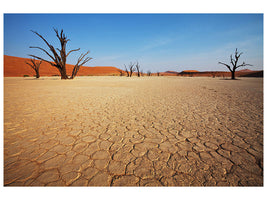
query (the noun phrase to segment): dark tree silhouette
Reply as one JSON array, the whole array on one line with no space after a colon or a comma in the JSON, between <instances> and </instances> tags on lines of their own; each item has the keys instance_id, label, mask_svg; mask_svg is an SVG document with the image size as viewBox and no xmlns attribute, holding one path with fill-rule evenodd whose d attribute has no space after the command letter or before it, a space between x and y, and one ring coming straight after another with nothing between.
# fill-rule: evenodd
<instances>
[{"instance_id":1,"label":"dark tree silhouette","mask_svg":"<svg viewBox=\"0 0 267 200\"><path fill-rule=\"evenodd\" d=\"M124 75L124 71L120 69L118 69L118 70L120 74L120 76L123 76Z\"/></svg>"},{"instance_id":2,"label":"dark tree silhouette","mask_svg":"<svg viewBox=\"0 0 267 200\"><path fill-rule=\"evenodd\" d=\"M240 68L238 67L249 66L254 66L250 64L246 64L244 61L242 64L238 65L237 64L240 57L243 53L242 52L240 53L239 54L236 47L235 53L235 57L233 59L232 53L230 57L230 58L232 66L232 69L230 65L220 62L219 63L219 64L223 64L224 65L230 70L231 74L231 79L235 79L235 73L236 69Z\"/></svg>"},{"instance_id":3,"label":"dark tree silhouette","mask_svg":"<svg viewBox=\"0 0 267 200\"><path fill-rule=\"evenodd\" d=\"M160 76L160 72L157 72L157 76Z\"/></svg>"},{"instance_id":4,"label":"dark tree silhouette","mask_svg":"<svg viewBox=\"0 0 267 200\"><path fill-rule=\"evenodd\" d=\"M129 76L129 72L126 65L124 63L125 69L125 71L127 75L128 78Z\"/></svg>"},{"instance_id":5,"label":"dark tree silhouette","mask_svg":"<svg viewBox=\"0 0 267 200\"><path fill-rule=\"evenodd\" d=\"M29 46L31 47L29 48L36 48L41 50L53 60L49 61L38 56L32 55L30 55L30 56L48 63L58 69L61 75L61 79L69 79L69 78L66 72L66 62L67 58L72 52L81 50L79 49L81 48L70 50L67 54L66 49L66 45L68 41L70 41L63 32L63 28L60 33L60 35L57 29L54 29L56 35L59 40L61 45L61 49L57 48L56 49L50 44L47 41L44 37L35 31L31 31L34 33L42 39L49 48L49 49L51 53L40 47ZM88 50L85 54L81 54L76 64L73 69L70 79L73 79L77 74L81 66L88 62L88 61L92 59L92 58L86 56L89 52Z\"/></svg>"},{"instance_id":6,"label":"dark tree silhouette","mask_svg":"<svg viewBox=\"0 0 267 200\"><path fill-rule=\"evenodd\" d=\"M42 62L43 61L36 62L36 60L34 59L30 59L30 62L26 62L28 61L24 62L31 67L33 70L34 68L34 70L36 74L36 78L39 78L40 77L39 70L40 66Z\"/></svg>"},{"instance_id":7,"label":"dark tree silhouette","mask_svg":"<svg viewBox=\"0 0 267 200\"><path fill-rule=\"evenodd\" d=\"M138 60L135 66L136 71L137 69L137 76L140 77L140 73L141 75L140 70L140 66L138 62Z\"/></svg>"},{"instance_id":8,"label":"dark tree silhouette","mask_svg":"<svg viewBox=\"0 0 267 200\"><path fill-rule=\"evenodd\" d=\"M151 76L151 71L149 69L147 72L147 76Z\"/></svg>"},{"instance_id":9,"label":"dark tree silhouette","mask_svg":"<svg viewBox=\"0 0 267 200\"><path fill-rule=\"evenodd\" d=\"M73 69L72 74L70 78L73 79L77 74L81 66L88 62L88 61L92 59L93 58L87 57L85 59L85 57L89 52L89 51L84 54L81 54L80 57L79 57L77 62Z\"/></svg>"},{"instance_id":10,"label":"dark tree silhouette","mask_svg":"<svg viewBox=\"0 0 267 200\"><path fill-rule=\"evenodd\" d=\"M131 77L133 73L135 70L134 63L130 63L129 66L129 76Z\"/></svg>"},{"instance_id":11,"label":"dark tree silhouette","mask_svg":"<svg viewBox=\"0 0 267 200\"><path fill-rule=\"evenodd\" d=\"M131 77L134 71L135 71L135 67L134 66L135 64L131 62L128 66L128 69L127 67L124 63L126 74L127 72L127 77Z\"/></svg>"}]
</instances>

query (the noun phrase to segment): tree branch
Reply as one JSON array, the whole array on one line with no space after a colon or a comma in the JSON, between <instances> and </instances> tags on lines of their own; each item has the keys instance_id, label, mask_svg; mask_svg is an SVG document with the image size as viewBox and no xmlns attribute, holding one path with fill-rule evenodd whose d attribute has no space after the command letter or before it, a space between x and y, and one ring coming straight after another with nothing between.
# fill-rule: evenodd
<instances>
[{"instance_id":1,"label":"tree branch","mask_svg":"<svg viewBox=\"0 0 267 200\"><path fill-rule=\"evenodd\" d=\"M37 32L32 30L30 31L34 33L41 38L47 45L48 46L50 47L51 45L41 36L43 35L41 35Z\"/></svg>"},{"instance_id":2,"label":"tree branch","mask_svg":"<svg viewBox=\"0 0 267 200\"><path fill-rule=\"evenodd\" d=\"M58 68L57 64L54 63L46 60L40 57L33 55L29 54L29 56L36 58L40 60L48 63L52 65L53 66L57 67Z\"/></svg>"},{"instance_id":3,"label":"tree branch","mask_svg":"<svg viewBox=\"0 0 267 200\"><path fill-rule=\"evenodd\" d=\"M219 64L223 64L224 65L232 72L232 70L230 66L224 63L220 62L219 63Z\"/></svg>"},{"instance_id":4,"label":"tree branch","mask_svg":"<svg viewBox=\"0 0 267 200\"><path fill-rule=\"evenodd\" d=\"M77 62L73 69L71 79L73 79L77 74L81 66L83 65L92 59L93 58L87 57L85 58L86 55L89 54L90 51L88 51L84 54L81 54L80 57L79 57Z\"/></svg>"},{"instance_id":5,"label":"tree branch","mask_svg":"<svg viewBox=\"0 0 267 200\"><path fill-rule=\"evenodd\" d=\"M25 62L27 64L33 69L35 70L35 68L31 63Z\"/></svg>"},{"instance_id":6,"label":"tree branch","mask_svg":"<svg viewBox=\"0 0 267 200\"><path fill-rule=\"evenodd\" d=\"M32 30L31 31L41 38L47 45L52 53L53 53L55 58L53 60L57 63L61 62L61 58L60 57L57 53L53 46L48 43L46 39L42 38L44 37L37 32Z\"/></svg>"},{"instance_id":7,"label":"tree branch","mask_svg":"<svg viewBox=\"0 0 267 200\"><path fill-rule=\"evenodd\" d=\"M68 52L66 56L67 58L69 55L69 54L75 51L79 51L80 49L79 47L78 49L74 49Z\"/></svg>"},{"instance_id":8,"label":"tree branch","mask_svg":"<svg viewBox=\"0 0 267 200\"><path fill-rule=\"evenodd\" d=\"M242 64L237 66L236 69L243 66L252 66L254 65L248 64L247 65L244 61Z\"/></svg>"},{"instance_id":9,"label":"tree branch","mask_svg":"<svg viewBox=\"0 0 267 200\"><path fill-rule=\"evenodd\" d=\"M39 49L43 51L55 62L55 58L51 55L44 49L40 47L35 47L31 46L28 48L35 48Z\"/></svg>"}]
</instances>

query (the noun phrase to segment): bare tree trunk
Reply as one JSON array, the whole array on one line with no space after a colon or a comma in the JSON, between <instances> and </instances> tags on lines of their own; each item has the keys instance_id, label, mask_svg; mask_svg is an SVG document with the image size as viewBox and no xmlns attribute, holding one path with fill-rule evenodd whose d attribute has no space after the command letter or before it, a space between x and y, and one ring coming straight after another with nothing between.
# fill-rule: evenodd
<instances>
[{"instance_id":1,"label":"bare tree trunk","mask_svg":"<svg viewBox=\"0 0 267 200\"><path fill-rule=\"evenodd\" d=\"M39 78L40 76L39 71L38 70L34 70L36 71L36 78Z\"/></svg>"},{"instance_id":2,"label":"bare tree trunk","mask_svg":"<svg viewBox=\"0 0 267 200\"><path fill-rule=\"evenodd\" d=\"M69 79L69 78L66 72L66 68L64 67L60 70L59 70L61 75L61 79Z\"/></svg>"},{"instance_id":3,"label":"bare tree trunk","mask_svg":"<svg viewBox=\"0 0 267 200\"><path fill-rule=\"evenodd\" d=\"M233 79L234 81L235 77L235 71L231 71L231 79Z\"/></svg>"},{"instance_id":4,"label":"bare tree trunk","mask_svg":"<svg viewBox=\"0 0 267 200\"><path fill-rule=\"evenodd\" d=\"M126 65L124 63L125 69L125 71L127 75L128 78L129 76L129 72Z\"/></svg>"},{"instance_id":5,"label":"bare tree trunk","mask_svg":"<svg viewBox=\"0 0 267 200\"><path fill-rule=\"evenodd\" d=\"M139 78L140 76L140 66L138 62L138 60L135 67L135 69L137 70L137 74Z\"/></svg>"}]
</instances>

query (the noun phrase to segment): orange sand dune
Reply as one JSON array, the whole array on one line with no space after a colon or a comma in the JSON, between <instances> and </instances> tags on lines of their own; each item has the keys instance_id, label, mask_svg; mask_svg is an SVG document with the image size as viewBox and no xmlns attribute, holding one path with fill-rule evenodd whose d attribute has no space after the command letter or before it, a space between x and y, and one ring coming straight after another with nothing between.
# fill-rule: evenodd
<instances>
[{"instance_id":1,"label":"orange sand dune","mask_svg":"<svg viewBox=\"0 0 267 200\"><path fill-rule=\"evenodd\" d=\"M191 72L200 72L196 70L183 70L185 71L181 71L186 73Z\"/></svg>"},{"instance_id":2,"label":"orange sand dune","mask_svg":"<svg viewBox=\"0 0 267 200\"><path fill-rule=\"evenodd\" d=\"M34 70L29 67L25 62L30 60L31 59L10 56L4 55L4 77L21 77L25 75L34 76L35 74ZM77 75L79 76L98 75L116 75L120 74L118 68L114 67L106 66L102 67L96 66L98 67L81 67ZM49 76L60 75L59 71L54 67L47 63L43 62L40 67L40 76ZM68 65L67 63L67 75L71 75L73 67L73 65Z\"/></svg>"}]
</instances>

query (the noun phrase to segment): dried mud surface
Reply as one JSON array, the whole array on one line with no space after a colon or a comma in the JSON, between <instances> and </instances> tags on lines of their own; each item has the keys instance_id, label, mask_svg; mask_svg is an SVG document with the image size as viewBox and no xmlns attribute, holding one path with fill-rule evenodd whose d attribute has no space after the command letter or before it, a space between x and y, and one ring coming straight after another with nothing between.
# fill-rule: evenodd
<instances>
[{"instance_id":1,"label":"dried mud surface","mask_svg":"<svg viewBox=\"0 0 267 200\"><path fill-rule=\"evenodd\" d=\"M61 80L52 77L39 80L31 78L4 78L4 186L11 186L263 186L263 78L244 78L235 81L216 78L151 77L78 77L73 80Z\"/></svg>"}]
</instances>

